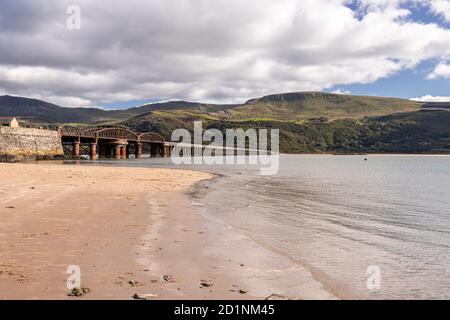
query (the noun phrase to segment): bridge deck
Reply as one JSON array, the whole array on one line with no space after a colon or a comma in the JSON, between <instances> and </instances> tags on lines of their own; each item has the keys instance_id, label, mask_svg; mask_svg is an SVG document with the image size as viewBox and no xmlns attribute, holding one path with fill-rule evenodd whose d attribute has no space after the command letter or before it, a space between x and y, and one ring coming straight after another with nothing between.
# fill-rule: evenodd
<instances>
[{"instance_id":1,"label":"bridge deck","mask_svg":"<svg viewBox=\"0 0 450 320\"><path fill-rule=\"evenodd\" d=\"M169 151L162 136L156 133L149 132L145 133L138 133L122 127L108 127L106 128L90 128L81 130L74 128L63 128L59 130L60 135L64 145L72 149L70 151L75 158L79 158L81 151L80 144L89 144L89 155L91 159L95 159L99 156L101 157L128 158L133 156L139 159L142 155L144 144L150 146L150 152L152 156L161 156L166 157Z\"/></svg>"}]
</instances>

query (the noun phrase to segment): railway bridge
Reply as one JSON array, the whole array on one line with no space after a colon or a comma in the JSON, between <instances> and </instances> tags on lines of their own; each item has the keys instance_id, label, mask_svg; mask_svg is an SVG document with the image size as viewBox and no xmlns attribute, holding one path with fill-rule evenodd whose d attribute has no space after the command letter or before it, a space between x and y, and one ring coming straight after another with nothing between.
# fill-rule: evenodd
<instances>
[{"instance_id":1,"label":"railway bridge","mask_svg":"<svg viewBox=\"0 0 450 320\"><path fill-rule=\"evenodd\" d=\"M170 146L166 144L164 138L158 134L154 133L138 133L122 127L107 127L105 128L90 128L81 130L73 128L60 128L59 131L62 141L65 154L78 158L82 155L88 155L91 160L102 158L111 158L120 159L135 158L140 159L144 153L148 153L152 157L169 157Z\"/></svg>"}]
</instances>

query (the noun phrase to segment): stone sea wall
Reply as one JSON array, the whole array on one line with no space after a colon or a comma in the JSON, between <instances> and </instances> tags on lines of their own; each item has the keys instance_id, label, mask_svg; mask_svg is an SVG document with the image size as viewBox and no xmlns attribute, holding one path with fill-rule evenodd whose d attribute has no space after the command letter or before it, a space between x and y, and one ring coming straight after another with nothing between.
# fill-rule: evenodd
<instances>
[{"instance_id":1,"label":"stone sea wall","mask_svg":"<svg viewBox=\"0 0 450 320\"><path fill-rule=\"evenodd\" d=\"M0 162L11 162L47 159L61 158L64 156L61 139L57 131L27 128L20 128L0 127Z\"/></svg>"}]
</instances>

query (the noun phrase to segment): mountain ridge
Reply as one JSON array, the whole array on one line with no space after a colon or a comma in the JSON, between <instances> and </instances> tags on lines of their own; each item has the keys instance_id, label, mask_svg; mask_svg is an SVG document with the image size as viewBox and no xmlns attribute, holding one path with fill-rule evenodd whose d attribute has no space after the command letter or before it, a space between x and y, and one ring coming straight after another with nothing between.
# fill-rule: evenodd
<instances>
[{"instance_id":1,"label":"mountain ridge","mask_svg":"<svg viewBox=\"0 0 450 320\"><path fill-rule=\"evenodd\" d=\"M212 128L222 130L237 128L247 129L252 128L280 129L280 151L287 153L396 153L450 153L450 104L442 103L426 103L394 98L355 96L311 92L270 95L249 100L243 104L235 105L218 105L184 101L172 101L144 105L123 110L104 110L93 108L65 108L39 100L8 96L0 97L0 116L18 116L23 123L37 124L75 126L98 126L105 125L124 126L136 131L159 133L169 140L173 131L178 128L192 130L194 121L203 121L204 128Z\"/></svg>"},{"instance_id":2,"label":"mountain ridge","mask_svg":"<svg viewBox=\"0 0 450 320\"><path fill-rule=\"evenodd\" d=\"M174 101L152 103L125 109L113 110L106 110L98 108L89 108L79 107L71 108L59 106L55 104L41 100L31 98L7 95L0 96L0 116L16 116L30 123L47 123L51 124L62 123L85 123L83 124L125 120L134 116L162 109L167 110L199 108L206 111L211 110L219 110L226 109L236 105L218 105L184 101L180 100Z\"/></svg>"},{"instance_id":3,"label":"mountain ridge","mask_svg":"<svg viewBox=\"0 0 450 320\"><path fill-rule=\"evenodd\" d=\"M103 124L112 124L125 121L137 117L144 117L153 115L165 117L178 117L200 119L205 117L236 121L236 120L267 119L285 121L302 121L318 117L330 119L336 119L351 118L356 119L371 116L380 116L398 112L407 112L416 111L424 106L435 107L434 104L419 102L398 98L346 95L311 91L313 92L294 92L268 95L248 100L242 104L213 104L180 100L152 103L120 110L107 110L96 108L68 108L36 99L6 95L0 97L0 116L16 116L29 123L58 124L88 124L92 125Z\"/></svg>"}]
</instances>

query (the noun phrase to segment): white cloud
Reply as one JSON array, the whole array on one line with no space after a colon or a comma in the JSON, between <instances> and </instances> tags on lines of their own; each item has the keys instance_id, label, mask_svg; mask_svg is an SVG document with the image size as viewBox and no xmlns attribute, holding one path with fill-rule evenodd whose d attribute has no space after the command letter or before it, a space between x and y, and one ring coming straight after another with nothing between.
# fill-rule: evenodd
<instances>
[{"instance_id":1,"label":"white cloud","mask_svg":"<svg viewBox=\"0 0 450 320\"><path fill-rule=\"evenodd\" d=\"M431 80L439 78L450 78L450 65L446 63L442 62L435 67L435 68L432 73L429 74L427 78Z\"/></svg>"},{"instance_id":2,"label":"white cloud","mask_svg":"<svg viewBox=\"0 0 450 320\"><path fill-rule=\"evenodd\" d=\"M424 102L450 102L450 96L447 97L443 96L437 96L428 95L424 96L415 98L411 98L411 100L415 101Z\"/></svg>"},{"instance_id":3,"label":"white cloud","mask_svg":"<svg viewBox=\"0 0 450 320\"><path fill-rule=\"evenodd\" d=\"M450 22L450 0L428 0L431 9L434 13L442 16L445 20Z\"/></svg>"},{"instance_id":4,"label":"white cloud","mask_svg":"<svg viewBox=\"0 0 450 320\"><path fill-rule=\"evenodd\" d=\"M265 94L307 90L322 90L335 86L358 83L370 83L390 76L407 68L413 68L421 62L430 59L442 59L450 50L450 30L435 24L416 23L409 19L409 11L400 7L401 3L414 0L364 0L359 2L361 10L358 14L346 6L347 0L153 0L149 1L141 0L76 0L81 9L81 30L66 30L66 9L72 0L50 1L15 0L0 2L0 90L28 96L58 97L72 106L77 100L84 105L95 105L100 102L108 102L141 99L188 99L215 102L239 102Z\"/></svg>"},{"instance_id":5,"label":"white cloud","mask_svg":"<svg viewBox=\"0 0 450 320\"><path fill-rule=\"evenodd\" d=\"M347 95L351 95L351 92L348 90L346 90L338 89L333 91L330 93L336 94Z\"/></svg>"},{"instance_id":6,"label":"white cloud","mask_svg":"<svg viewBox=\"0 0 450 320\"><path fill-rule=\"evenodd\" d=\"M71 108L80 107L95 107L100 108L96 106L93 106L90 100L88 100L76 97L62 96L57 96L47 95L43 94L45 95L35 95L27 96L31 98L43 100L60 106L63 106Z\"/></svg>"}]
</instances>

